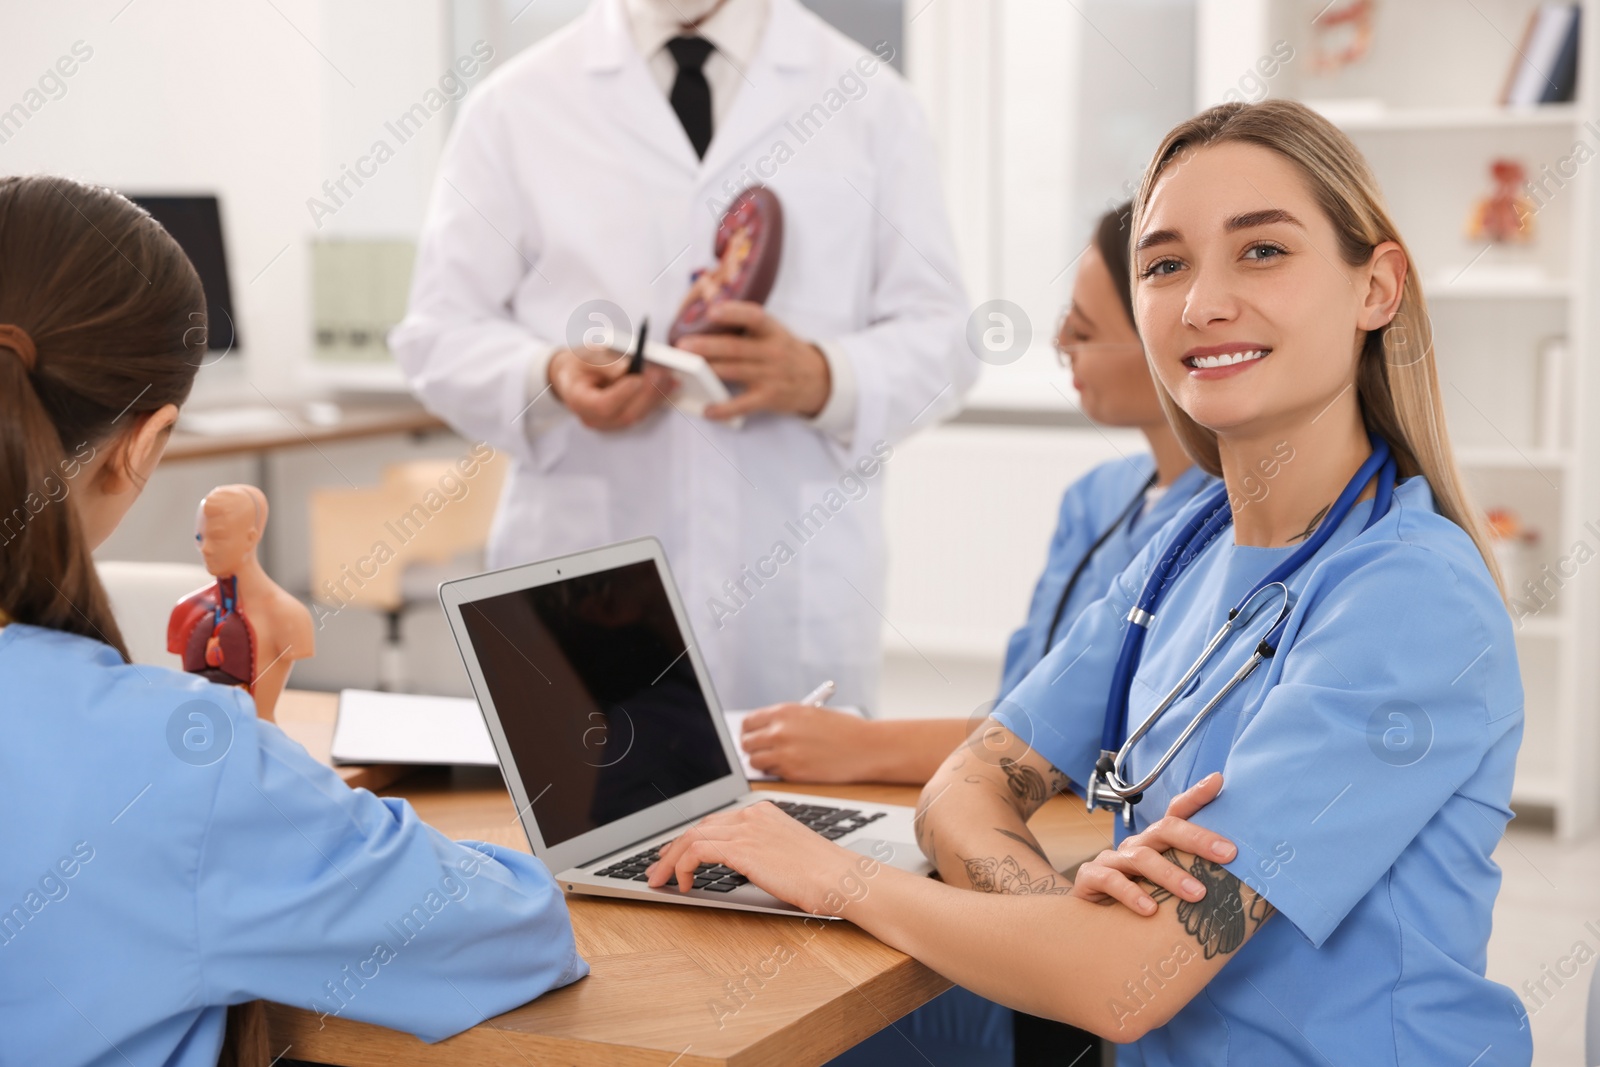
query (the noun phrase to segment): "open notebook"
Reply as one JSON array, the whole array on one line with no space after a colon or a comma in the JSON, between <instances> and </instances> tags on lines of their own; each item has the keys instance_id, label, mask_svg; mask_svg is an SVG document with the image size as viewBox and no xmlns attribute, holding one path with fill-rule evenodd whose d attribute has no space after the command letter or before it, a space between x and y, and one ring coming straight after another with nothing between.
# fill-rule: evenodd
<instances>
[{"instance_id":1,"label":"open notebook","mask_svg":"<svg viewBox=\"0 0 1600 1067\"><path fill-rule=\"evenodd\" d=\"M337 764L456 764L494 766L499 762L478 704L475 699L428 696L348 689L341 691L331 750L332 761Z\"/></svg>"}]
</instances>

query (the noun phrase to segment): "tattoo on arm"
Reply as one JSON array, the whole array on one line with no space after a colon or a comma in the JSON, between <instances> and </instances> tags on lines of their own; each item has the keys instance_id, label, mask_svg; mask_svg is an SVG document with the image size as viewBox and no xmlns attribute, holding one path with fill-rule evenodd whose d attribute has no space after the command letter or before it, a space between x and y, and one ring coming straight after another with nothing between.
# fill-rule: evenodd
<instances>
[{"instance_id":1,"label":"tattoo on arm","mask_svg":"<svg viewBox=\"0 0 1600 1067\"><path fill-rule=\"evenodd\" d=\"M995 827L996 832L1026 847L1046 861L1042 850L1037 841L1000 827ZM1085 860L1071 866L1070 870L1063 870L1058 872L1065 880L1064 885L1070 890L1075 879L1077 869Z\"/></svg>"},{"instance_id":2,"label":"tattoo on arm","mask_svg":"<svg viewBox=\"0 0 1600 1067\"><path fill-rule=\"evenodd\" d=\"M1310 521L1304 531L1290 538L1291 542L1307 540L1313 533L1330 510L1331 505L1324 505Z\"/></svg>"},{"instance_id":3,"label":"tattoo on arm","mask_svg":"<svg viewBox=\"0 0 1600 1067\"><path fill-rule=\"evenodd\" d=\"M1034 894L1064 895L1071 892L1071 886L1059 884L1054 871L1036 878L1012 856L1008 855L1003 859L987 858L962 859L968 879L973 889L979 892L1014 894L1019 895Z\"/></svg>"},{"instance_id":4,"label":"tattoo on arm","mask_svg":"<svg viewBox=\"0 0 1600 1067\"><path fill-rule=\"evenodd\" d=\"M1000 757L995 765L1005 774L1008 793L1025 807L1025 816L1035 810L1048 798L1065 787L1068 778L1053 766L1047 766L1045 774L1010 757ZM997 831L1024 846L1037 857L1050 874L1040 879L1031 878L1010 856L1005 859L1012 867L1000 873L1005 883L1032 887L1048 884L1047 889L1023 888L1023 892L1056 891L1055 873L1043 857L1036 842L1021 834L1005 830ZM934 832L928 816L929 811L945 790L932 797L919 799L913 823L915 840L925 856L938 868L939 863ZM966 774L961 779L967 784L997 788L990 774ZM942 768L940 773L954 775L968 762L966 756L962 755ZM995 871L1002 865L991 858L988 862ZM1070 892L1070 882L1058 891ZM993 885L995 876L992 872L986 878ZM975 888L979 883L979 877L973 877ZM964 861L971 871L971 861Z\"/></svg>"},{"instance_id":5,"label":"tattoo on arm","mask_svg":"<svg viewBox=\"0 0 1600 1067\"><path fill-rule=\"evenodd\" d=\"M1011 792L1016 799L1035 806L1041 804L1065 786L1067 779L1060 771L1050 766L1048 779L1037 770L1008 757L999 757L998 765L1006 777Z\"/></svg>"},{"instance_id":6,"label":"tattoo on arm","mask_svg":"<svg viewBox=\"0 0 1600 1067\"><path fill-rule=\"evenodd\" d=\"M1275 911L1271 904L1224 868L1197 855L1187 865L1176 850L1169 848L1162 853L1168 861L1189 871L1205 888L1205 895L1197 902L1177 900L1176 915L1186 931L1198 941L1207 959L1234 952L1245 940L1248 934L1259 928ZM1159 906L1174 896L1171 892L1141 877L1136 880Z\"/></svg>"},{"instance_id":7,"label":"tattoo on arm","mask_svg":"<svg viewBox=\"0 0 1600 1067\"><path fill-rule=\"evenodd\" d=\"M1006 777L1009 788L1015 798L1026 803L1042 803L1046 796L1044 779L1035 769L1021 764L1008 757L1000 757L998 765Z\"/></svg>"},{"instance_id":8,"label":"tattoo on arm","mask_svg":"<svg viewBox=\"0 0 1600 1067\"><path fill-rule=\"evenodd\" d=\"M1036 848L1036 843L1021 835L1003 828L996 827L996 831L1004 836L1013 840L1031 849Z\"/></svg>"}]
</instances>

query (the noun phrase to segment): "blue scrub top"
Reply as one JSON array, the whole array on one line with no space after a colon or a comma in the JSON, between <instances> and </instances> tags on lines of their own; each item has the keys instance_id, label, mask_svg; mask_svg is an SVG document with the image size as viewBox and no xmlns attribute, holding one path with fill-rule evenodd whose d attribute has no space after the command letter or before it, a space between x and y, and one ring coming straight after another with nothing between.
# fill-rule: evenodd
<instances>
[{"instance_id":1,"label":"blue scrub top","mask_svg":"<svg viewBox=\"0 0 1600 1067\"><path fill-rule=\"evenodd\" d=\"M124 664L109 646L69 634L13 623L0 630L0 853L0 1058L20 1064L214 1066L219 1054L227 1005L258 998L403 1030L434 1042L585 975L562 896L546 868L531 856L485 844L453 842L421 822L407 803L352 789L271 723L258 721L247 693L166 669Z\"/></svg>"},{"instance_id":2,"label":"blue scrub top","mask_svg":"<svg viewBox=\"0 0 1600 1067\"><path fill-rule=\"evenodd\" d=\"M1044 570L1038 579L1024 624L1011 634L1006 651L999 694L1003 699L1045 655L1047 637L1063 591L1080 561L1085 564L1057 624L1054 637L1057 644L1066 637L1079 611L1103 595L1111 583L1149 539L1199 491L1216 483L1214 478L1195 465L1176 478L1152 504L1139 506L1085 563L1085 554L1142 490L1155 470L1155 460L1149 453L1104 462L1068 487L1063 495Z\"/></svg>"},{"instance_id":3,"label":"blue scrub top","mask_svg":"<svg viewBox=\"0 0 1600 1067\"><path fill-rule=\"evenodd\" d=\"M1228 869L1279 910L1173 1020L1119 1055L1119 1063L1157 1065L1303 1063L1527 1065L1533 1055L1524 1010L1512 991L1485 978L1486 951L1500 872L1491 855L1508 822L1514 762L1523 727L1523 695L1510 618L1478 550L1464 531L1437 513L1426 479L1412 476L1398 486L1390 512L1361 533L1372 502L1359 501L1322 549L1288 581L1294 603L1280 649L1216 709L1136 809L1136 830L1160 817L1171 797L1218 769L1225 775L1224 792L1192 820L1230 838L1240 850ZM1127 613L1170 534L1152 542L1076 622L1070 634L1013 692L997 718L1077 783L1087 781L1097 757L1108 691ZM1189 666L1244 592L1297 548L1235 546L1230 526L1201 553L1163 597L1132 687L1128 723L1135 729ZM1146 773L1198 709L1244 661L1277 615L1273 604L1234 635L1190 689L1133 750L1132 777ZM1121 1019L1158 994L1159 975L1148 990L1132 990L1106 1008ZM1169 527L1195 513L1195 501Z\"/></svg>"}]
</instances>

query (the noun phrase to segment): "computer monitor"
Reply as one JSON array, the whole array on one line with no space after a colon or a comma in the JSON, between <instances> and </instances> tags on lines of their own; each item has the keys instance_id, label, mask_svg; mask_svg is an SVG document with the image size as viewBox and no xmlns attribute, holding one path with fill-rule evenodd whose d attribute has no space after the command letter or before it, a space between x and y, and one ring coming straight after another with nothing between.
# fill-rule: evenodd
<instances>
[{"instance_id":1,"label":"computer monitor","mask_svg":"<svg viewBox=\"0 0 1600 1067\"><path fill-rule=\"evenodd\" d=\"M201 280L207 307L209 349L226 353L235 348L239 340L235 322L218 197L210 195L189 195L183 196L127 194L130 200L147 210L173 237L191 260Z\"/></svg>"}]
</instances>

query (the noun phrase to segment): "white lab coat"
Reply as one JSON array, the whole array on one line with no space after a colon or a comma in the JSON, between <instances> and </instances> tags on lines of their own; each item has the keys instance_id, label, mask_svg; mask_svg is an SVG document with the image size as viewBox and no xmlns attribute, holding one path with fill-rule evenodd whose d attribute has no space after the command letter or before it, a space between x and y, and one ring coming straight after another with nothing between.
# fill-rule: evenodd
<instances>
[{"instance_id":1,"label":"white lab coat","mask_svg":"<svg viewBox=\"0 0 1600 1067\"><path fill-rule=\"evenodd\" d=\"M905 82L884 62L864 77L866 52L792 0L772 0L764 40L702 162L632 42L621 0L597 0L582 18L501 67L466 101L450 136L420 245L408 316L390 340L422 402L469 437L485 440L514 459L490 537L489 564L502 567L650 534L661 539L720 698L730 708L797 699L826 677L839 682L837 701L871 706L876 699L886 557L881 507L895 442L955 411L978 369L963 341L966 305L925 121ZM589 300L610 300L663 338L696 268L711 265L714 225L730 193L759 179L777 192L785 211L785 250L767 309L803 339L834 343L848 358L858 393L850 447L794 415L754 415L738 430L664 408L620 433L589 431L547 392L537 398L551 350L565 345L573 312Z\"/></svg>"}]
</instances>

